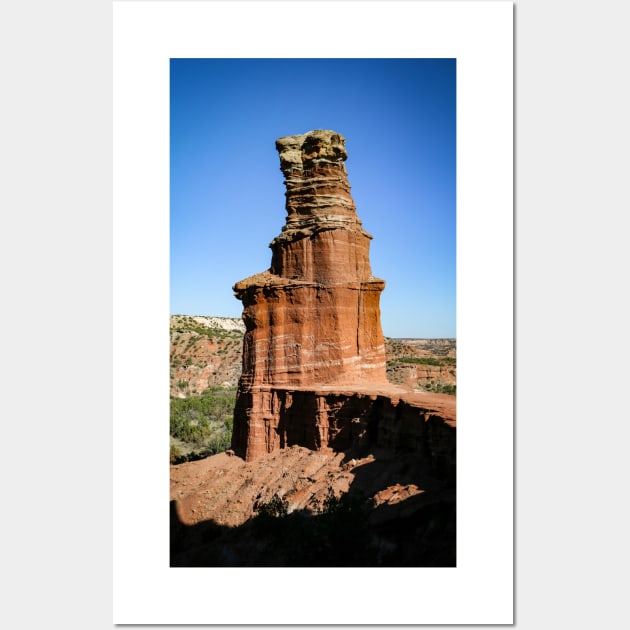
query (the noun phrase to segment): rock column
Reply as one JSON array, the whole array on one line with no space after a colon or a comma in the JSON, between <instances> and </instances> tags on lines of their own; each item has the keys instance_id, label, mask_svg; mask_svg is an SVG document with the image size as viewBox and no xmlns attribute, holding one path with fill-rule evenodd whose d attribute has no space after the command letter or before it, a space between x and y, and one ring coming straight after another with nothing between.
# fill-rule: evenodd
<instances>
[{"instance_id":1,"label":"rock column","mask_svg":"<svg viewBox=\"0 0 630 630\"><path fill-rule=\"evenodd\" d=\"M278 443L273 434L278 424L278 410L274 408L274 388L314 389L333 386L362 386L387 382L384 343L380 320L380 295L385 283L371 274L369 244L372 237L362 228L351 194L344 162L347 157L344 137L332 131L319 130L300 135L283 137L275 141L285 179L287 220L280 233L270 244L272 252L271 269L234 284L235 296L243 302L243 318L246 328L243 353L243 368L237 397L232 448L249 459L273 449Z\"/></svg>"}]
</instances>

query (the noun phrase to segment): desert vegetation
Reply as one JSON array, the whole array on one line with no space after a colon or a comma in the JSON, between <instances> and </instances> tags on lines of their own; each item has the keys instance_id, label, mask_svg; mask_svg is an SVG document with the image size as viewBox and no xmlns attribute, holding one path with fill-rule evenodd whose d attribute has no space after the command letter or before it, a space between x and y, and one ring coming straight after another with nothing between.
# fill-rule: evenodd
<instances>
[{"instance_id":1,"label":"desert vegetation","mask_svg":"<svg viewBox=\"0 0 630 630\"><path fill-rule=\"evenodd\" d=\"M170 397L170 435L171 439L170 462L176 464L197 459L225 451L229 446L231 438L236 390L212 386L199 395L192 395L185 398Z\"/></svg>"},{"instance_id":2,"label":"desert vegetation","mask_svg":"<svg viewBox=\"0 0 630 630\"><path fill-rule=\"evenodd\" d=\"M454 366L456 362L455 358L446 356L442 357L426 356L422 357L414 356L402 356L400 357L396 357L389 361L388 360L388 365L418 364L436 366Z\"/></svg>"}]
</instances>

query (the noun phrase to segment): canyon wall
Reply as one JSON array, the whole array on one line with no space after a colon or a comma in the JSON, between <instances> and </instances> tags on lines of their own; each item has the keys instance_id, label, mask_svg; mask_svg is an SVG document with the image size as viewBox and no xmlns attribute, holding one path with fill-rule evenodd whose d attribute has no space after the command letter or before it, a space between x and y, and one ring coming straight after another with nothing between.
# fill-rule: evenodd
<instances>
[{"instance_id":1,"label":"canyon wall","mask_svg":"<svg viewBox=\"0 0 630 630\"><path fill-rule=\"evenodd\" d=\"M314 450L331 449L335 451L345 451L355 457L362 457L375 448L414 453L440 477L454 477L456 452L455 401L451 395L402 393L392 386L380 389L372 388L367 390L333 389L302 389L275 387L261 387L247 393L242 392L237 401L237 415L249 421L234 424L233 446L244 445L242 451L250 460L261 454L294 445L300 445Z\"/></svg>"}]
</instances>

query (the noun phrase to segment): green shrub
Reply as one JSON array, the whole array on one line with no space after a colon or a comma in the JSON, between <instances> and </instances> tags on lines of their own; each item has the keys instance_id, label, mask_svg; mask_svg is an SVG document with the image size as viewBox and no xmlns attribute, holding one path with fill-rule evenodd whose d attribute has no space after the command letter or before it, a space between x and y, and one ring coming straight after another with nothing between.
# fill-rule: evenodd
<instances>
[{"instance_id":1,"label":"green shrub","mask_svg":"<svg viewBox=\"0 0 630 630\"><path fill-rule=\"evenodd\" d=\"M450 395L456 396L456 385L440 382L435 383L431 382L432 383L427 383L421 386L427 391L431 391L437 393L442 393Z\"/></svg>"},{"instance_id":2,"label":"green shrub","mask_svg":"<svg viewBox=\"0 0 630 630\"><path fill-rule=\"evenodd\" d=\"M401 357L395 362L401 364L405 363L410 364L419 364L435 366L442 366L442 361L433 357Z\"/></svg>"},{"instance_id":3,"label":"green shrub","mask_svg":"<svg viewBox=\"0 0 630 630\"><path fill-rule=\"evenodd\" d=\"M288 515L288 502L282 497L275 493L270 501L261 504L256 507L257 514L264 518L281 518Z\"/></svg>"},{"instance_id":4,"label":"green shrub","mask_svg":"<svg viewBox=\"0 0 630 630\"><path fill-rule=\"evenodd\" d=\"M388 366L390 363L392 366L406 364L416 364L438 366L455 365L456 359L449 357L442 357L438 358L434 357L426 357L402 356L388 362Z\"/></svg>"},{"instance_id":5,"label":"green shrub","mask_svg":"<svg viewBox=\"0 0 630 630\"><path fill-rule=\"evenodd\" d=\"M170 463L173 464L179 463L179 462L183 456L183 455L180 450L176 445L171 443L170 448Z\"/></svg>"},{"instance_id":6,"label":"green shrub","mask_svg":"<svg viewBox=\"0 0 630 630\"><path fill-rule=\"evenodd\" d=\"M200 395L193 395L186 398L170 398L170 435L197 449L201 449L208 454L214 454L228 449L230 444L233 422L236 390L213 387L206 390Z\"/></svg>"},{"instance_id":7,"label":"green shrub","mask_svg":"<svg viewBox=\"0 0 630 630\"><path fill-rule=\"evenodd\" d=\"M223 452L229 449L231 444L231 431L228 433L223 433L219 435L211 437L208 442L208 445L206 451L208 455L212 455Z\"/></svg>"}]
</instances>

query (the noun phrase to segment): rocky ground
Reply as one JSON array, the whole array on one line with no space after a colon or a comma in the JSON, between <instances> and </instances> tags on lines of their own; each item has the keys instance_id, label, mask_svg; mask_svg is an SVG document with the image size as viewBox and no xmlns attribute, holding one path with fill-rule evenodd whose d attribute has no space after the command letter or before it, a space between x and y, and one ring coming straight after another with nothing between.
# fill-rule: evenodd
<instances>
[{"instance_id":1,"label":"rocky ground","mask_svg":"<svg viewBox=\"0 0 630 630\"><path fill-rule=\"evenodd\" d=\"M455 566L455 481L437 478L419 464L417 456L374 451L361 458L353 458L352 454L310 450L295 446L264 455L252 462L247 462L234 455L223 453L198 461L171 467L171 566ZM286 512L269 514L269 506L280 505Z\"/></svg>"}]
</instances>

